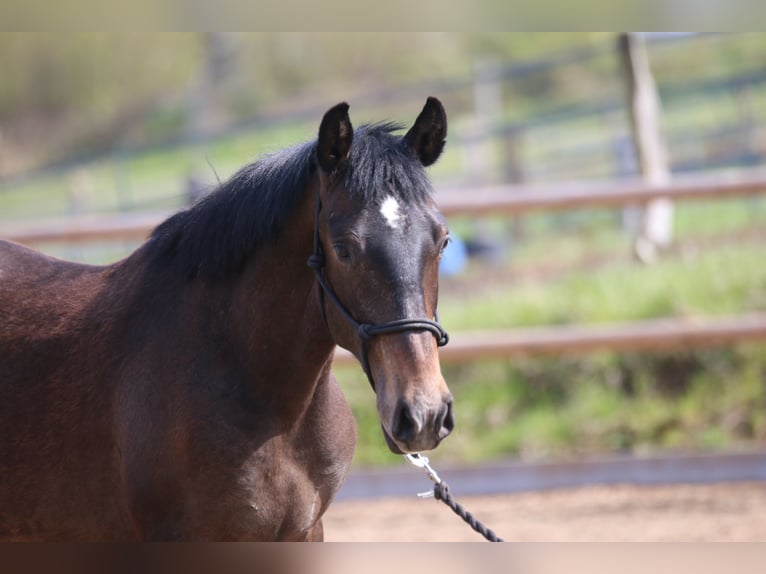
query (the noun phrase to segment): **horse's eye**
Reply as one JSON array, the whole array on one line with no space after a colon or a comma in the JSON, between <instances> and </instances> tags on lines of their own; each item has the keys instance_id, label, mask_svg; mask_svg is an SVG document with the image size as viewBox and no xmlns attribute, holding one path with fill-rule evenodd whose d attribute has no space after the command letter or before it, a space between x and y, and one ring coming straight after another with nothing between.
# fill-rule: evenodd
<instances>
[{"instance_id":1,"label":"horse's eye","mask_svg":"<svg viewBox=\"0 0 766 574\"><path fill-rule=\"evenodd\" d=\"M333 248L337 257L342 261L349 261L351 258L350 252L344 244L340 244L336 243L337 244L333 244Z\"/></svg>"},{"instance_id":2,"label":"horse's eye","mask_svg":"<svg viewBox=\"0 0 766 574\"><path fill-rule=\"evenodd\" d=\"M446 236L441 245L440 249L440 253L443 253L451 241L451 237L450 236Z\"/></svg>"}]
</instances>

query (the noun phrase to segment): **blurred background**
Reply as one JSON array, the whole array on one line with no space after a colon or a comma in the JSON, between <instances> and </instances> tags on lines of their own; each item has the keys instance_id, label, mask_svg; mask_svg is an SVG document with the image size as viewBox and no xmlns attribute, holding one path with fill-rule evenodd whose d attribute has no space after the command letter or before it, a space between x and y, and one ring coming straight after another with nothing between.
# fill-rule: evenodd
<instances>
[{"instance_id":1,"label":"blurred background","mask_svg":"<svg viewBox=\"0 0 766 574\"><path fill-rule=\"evenodd\" d=\"M260 154L315 137L322 112L339 101L349 101L354 125L391 118L409 126L430 94L443 100L450 122L447 152L430 171L455 238L442 268L440 314L454 342L443 351L444 374L455 396L457 430L431 458L457 467L499 461L564 461L603 456L757 452L766 445L766 219L766 174L760 169L766 157L766 34L680 34L334 33L0 34L0 39L0 237L17 240L57 256L92 263L108 263L127 255L162 217L193 202ZM384 447L370 390L359 368L340 359L337 371L361 428L355 466L357 470L402 463ZM668 190L664 200L651 199L657 188ZM481 350L465 351L468 342Z\"/></svg>"}]
</instances>

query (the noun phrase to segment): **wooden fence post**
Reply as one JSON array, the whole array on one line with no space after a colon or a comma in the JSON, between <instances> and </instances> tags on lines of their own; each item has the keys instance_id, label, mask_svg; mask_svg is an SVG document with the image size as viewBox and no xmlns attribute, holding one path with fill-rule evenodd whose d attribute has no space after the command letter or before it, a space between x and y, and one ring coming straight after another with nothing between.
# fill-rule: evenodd
<instances>
[{"instance_id":1,"label":"wooden fence post","mask_svg":"<svg viewBox=\"0 0 766 574\"><path fill-rule=\"evenodd\" d=\"M626 82L628 104L633 132L633 139L642 174L647 183L658 186L666 185L670 179L670 171L667 153L661 130L661 107L656 85L650 69L644 38L639 34L630 33L619 35L618 47ZM650 262L656 258L658 250L667 246L671 243L673 235L673 204L668 198L660 198L649 201L643 209L640 228L634 244L635 253L641 261Z\"/></svg>"},{"instance_id":2,"label":"wooden fence post","mask_svg":"<svg viewBox=\"0 0 766 574\"><path fill-rule=\"evenodd\" d=\"M499 75L499 63L492 59L479 59L474 64L474 80L473 89L474 113L470 124L463 127L464 137L463 163L466 181L486 183L491 179L491 174L496 167L491 163L494 156L491 149L493 142L492 127L502 113L502 87Z\"/></svg>"}]
</instances>

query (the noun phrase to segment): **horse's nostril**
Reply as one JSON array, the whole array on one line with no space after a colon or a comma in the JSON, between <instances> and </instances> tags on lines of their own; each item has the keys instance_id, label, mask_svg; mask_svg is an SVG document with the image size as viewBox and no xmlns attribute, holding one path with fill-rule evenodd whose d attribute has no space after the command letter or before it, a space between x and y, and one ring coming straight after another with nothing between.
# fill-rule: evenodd
<instances>
[{"instance_id":1,"label":"horse's nostril","mask_svg":"<svg viewBox=\"0 0 766 574\"><path fill-rule=\"evenodd\" d=\"M401 402L394 417L392 428L392 432L395 439L403 443L408 443L414 440L420 431L422 426L420 420L407 404Z\"/></svg>"},{"instance_id":2,"label":"horse's nostril","mask_svg":"<svg viewBox=\"0 0 766 574\"><path fill-rule=\"evenodd\" d=\"M455 424L452 406L452 401L448 401L443 407L440 414L437 425L439 439L441 440L450 434L454 428Z\"/></svg>"},{"instance_id":3,"label":"horse's nostril","mask_svg":"<svg viewBox=\"0 0 766 574\"><path fill-rule=\"evenodd\" d=\"M433 448L443 439L451 433L455 425L451 400L445 401L439 409L428 410L413 408L407 403L402 400L398 406L392 422L391 437L406 448L421 449L428 449Z\"/></svg>"}]
</instances>

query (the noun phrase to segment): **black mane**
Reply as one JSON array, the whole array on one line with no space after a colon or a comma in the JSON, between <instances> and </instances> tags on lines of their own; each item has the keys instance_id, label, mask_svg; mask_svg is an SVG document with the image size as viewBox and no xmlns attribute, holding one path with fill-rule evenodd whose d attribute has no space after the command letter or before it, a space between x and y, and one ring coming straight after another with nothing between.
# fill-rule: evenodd
<instances>
[{"instance_id":1,"label":"black mane","mask_svg":"<svg viewBox=\"0 0 766 574\"><path fill-rule=\"evenodd\" d=\"M195 205L170 217L152 232L148 245L151 261L164 265L174 265L185 278L222 279L238 273L252 254L262 246L277 239L293 209L301 202L301 196L316 170L316 141L294 146L266 156L243 168L208 196ZM381 194L394 195L406 203L418 203L431 193L431 186L423 168L413 152L394 132L402 128L396 124L388 122L363 126L355 130L350 158L339 175L349 193L366 203L375 202Z\"/></svg>"}]
</instances>

